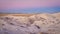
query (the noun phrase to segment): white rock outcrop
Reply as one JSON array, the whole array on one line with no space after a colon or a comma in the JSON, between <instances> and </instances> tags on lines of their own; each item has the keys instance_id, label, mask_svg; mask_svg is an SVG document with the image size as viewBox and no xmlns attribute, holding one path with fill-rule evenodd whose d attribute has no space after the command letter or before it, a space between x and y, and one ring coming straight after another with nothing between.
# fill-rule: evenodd
<instances>
[{"instance_id":1,"label":"white rock outcrop","mask_svg":"<svg viewBox=\"0 0 60 34\"><path fill-rule=\"evenodd\" d=\"M26 16L22 17L24 16L11 16L13 15L7 16L0 16L0 34L60 34L60 15L56 13L57 14L38 14L27 17Z\"/></svg>"}]
</instances>

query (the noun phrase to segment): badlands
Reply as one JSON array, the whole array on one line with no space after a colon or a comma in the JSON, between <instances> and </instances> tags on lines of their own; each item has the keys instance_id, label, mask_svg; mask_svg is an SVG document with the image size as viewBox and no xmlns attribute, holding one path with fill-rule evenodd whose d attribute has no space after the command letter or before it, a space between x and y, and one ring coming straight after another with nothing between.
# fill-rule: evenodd
<instances>
[{"instance_id":1,"label":"badlands","mask_svg":"<svg viewBox=\"0 0 60 34\"><path fill-rule=\"evenodd\" d=\"M0 34L60 34L60 13L54 13L52 14L36 14L28 16L24 16L20 15L22 16L12 15L8 15L10 14L6 15L8 14L2 16L1 14L0 17Z\"/></svg>"}]
</instances>

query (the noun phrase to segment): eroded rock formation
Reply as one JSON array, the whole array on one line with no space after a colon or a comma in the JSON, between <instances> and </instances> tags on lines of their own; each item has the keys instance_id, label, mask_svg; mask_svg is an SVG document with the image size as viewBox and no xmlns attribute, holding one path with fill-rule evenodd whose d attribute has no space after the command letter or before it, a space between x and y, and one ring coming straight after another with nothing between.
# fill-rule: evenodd
<instances>
[{"instance_id":1,"label":"eroded rock formation","mask_svg":"<svg viewBox=\"0 0 60 34\"><path fill-rule=\"evenodd\" d=\"M7 16L0 16L0 34L60 34L60 14L59 16L60 12L59 14L57 13L55 14L41 14L33 15L28 17L24 16L26 17L20 16L11 16L13 15Z\"/></svg>"}]
</instances>

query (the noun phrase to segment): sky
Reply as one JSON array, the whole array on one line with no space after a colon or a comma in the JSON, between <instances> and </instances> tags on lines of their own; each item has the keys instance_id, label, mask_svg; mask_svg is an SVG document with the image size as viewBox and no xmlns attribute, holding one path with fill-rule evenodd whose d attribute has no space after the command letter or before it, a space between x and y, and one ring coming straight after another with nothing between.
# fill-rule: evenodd
<instances>
[{"instance_id":1,"label":"sky","mask_svg":"<svg viewBox=\"0 0 60 34\"><path fill-rule=\"evenodd\" d=\"M60 12L60 0L0 0L0 13L34 13L47 12Z\"/></svg>"}]
</instances>

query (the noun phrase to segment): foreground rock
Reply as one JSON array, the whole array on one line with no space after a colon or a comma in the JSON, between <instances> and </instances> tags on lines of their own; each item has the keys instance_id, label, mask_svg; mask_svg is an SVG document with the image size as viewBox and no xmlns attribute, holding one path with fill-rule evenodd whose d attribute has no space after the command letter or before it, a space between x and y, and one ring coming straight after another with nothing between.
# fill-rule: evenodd
<instances>
[{"instance_id":1,"label":"foreground rock","mask_svg":"<svg viewBox=\"0 0 60 34\"><path fill-rule=\"evenodd\" d=\"M60 18L59 14L36 14L38 15L34 15L29 17L24 16L26 17L18 16L20 17L13 16L9 15L11 16L0 16L0 34L60 34ZM59 17L58 18L58 16L59 16Z\"/></svg>"}]
</instances>

